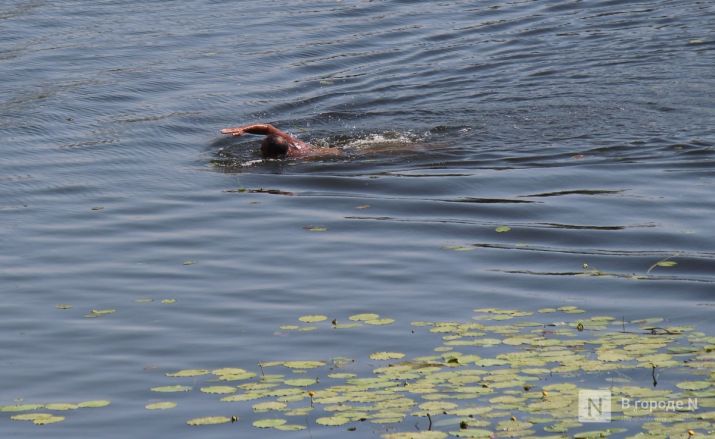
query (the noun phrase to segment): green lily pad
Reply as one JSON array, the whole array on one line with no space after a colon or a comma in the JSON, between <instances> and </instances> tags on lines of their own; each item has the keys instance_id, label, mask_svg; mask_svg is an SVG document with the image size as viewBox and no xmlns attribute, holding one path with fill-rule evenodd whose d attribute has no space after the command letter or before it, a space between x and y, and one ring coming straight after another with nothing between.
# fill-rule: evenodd
<instances>
[{"instance_id":1,"label":"green lily pad","mask_svg":"<svg viewBox=\"0 0 715 439\"><path fill-rule=\"evenodd\" d=\"M206 386L208 387L203 387L199 390L204 393L215 394L228 394L236 392L237 388L230 386Z\"/></svg>"},{"instance_id":2,"label":"green lily pad","mask_svg":"<svg viewBox=\"0 0 715 439\"><path fill-rule=\"evenodd\" d=\"M309 378L306 378L302 379L288 379L283 382L287 385L299 387L305 387L313 385L317 383L316 379Z\"/></svg>"},{"instance_id":3,"label":"green lily pad","mask_svg":"<svg viewBox=\"0 0 715 439\"><path fill-rule=\"evenodd\" d=\"M173 408L177 406L178 405L174 402L158 402L154 403L146 404L145 408L149 410L164 410Z\"/></svg>"},{"instance_id":4,"label":"green lily pad","mask_svg":"<svg viewBox=\"0 0 715 439\"><path fill-rule=\"evenodd\" d=\"M44 417L35 419L31 422L36 425L46 425L61 422L65 420L65 416L51 416L49 417Z\"/></svg>"},{"instance_id":5,"label":"green lily pad","mask_svg":"<svg viewBox=\"0 0 715 439\"><path fill-rule=\"evenodd\" d=\"M286 424L288 422L284 419L280 419L276 418L274 419L263 419L255 421L251 424L255 427L260 428L272 428Z\"/></svg>"},{"instance_id":6,"label":"green lily pad","mask_svg":"<svg viewBox=\"0 0 715 439\"><path fill-rule=\"evenodd\" d=\"M372 354L369 357L374 360L386 360L399 359L404 358L405 354L397 352L376 352Z\"/></svg>"},{"instance_id":7,"label":"green lily pad","mask_svg":"<svg viewBox=\"0 0 715 439\"><path fill-rule=\"evenodd\" d=\"M44 407L44 404L17 404L15 405L0 406L0 412L16 412L36 410Z\"/></svg>"},{"instance_id":8,"label":"green lily pad","mask_svg":"<svg viewBox=\"0 0 715 439\"><path fill-rule=\"evenodd\" d=\"M283 431L298 431L306 429L306 426L297 424L282 424L284 425L279 425L274 427L275 429Z\"/></svg>"},{"instance_id":9,"label":"green lily pad","mask_svg":"<svg viewBox=\"0 0 715 439\"><path fill-rule=\"evenodd\" d=\"M163 386L155 387L151 388L151 391L156 392L187 392L192 390L192 386L174 385L172 386Z\"/></svg>"},{"instance_id":10,"label":"green lily pad","mask_svg":"<svg viewBox=\"0 0 715 439\"><path fill-rule=\"evenodd\" d=\"M362 321L375 320L380 318L381 317L377 314L371 313L365 313L361 314L357 314L349 316L349 320L356 321Z\"/></svg>"},{"instance_id":11,"label":"green lily pad","mask_svg":"<svg viewBox=\"0 0 715 439\"><path fill-rule=\"evenodd\" d=\"M364 324L376 326L388 325L394 323L395 321L394 319L388 318L378 318L380 319L364 320L363 322Z\"/></svg>"},{"instance_id":12,"label":"green lily pad","mask_svg":"<svg viewBox=\"0 0 715 439\"><path fill-rule=\"evenodd\" d=\"M78 409L80 407L76 404L70 403L52 403L44 405L46 406L44 407L49 410L65 411Z\"/></svg>"},{"instance_id":13,"label":"green lily pad","mask_svg":"<svg viewBox=\"0 0 715 439\"><path fill-rule=\"evenodd\" d=\"M293 369L310 369L325 366L326 363L321 361L288 361L281 363L286 367Z\"/></svg>"},{"instance_id":14,"label":"green lily pad","mask_svg":"<svg viewBox=\"0 0 715 439\"><path fill-rule=\"evenodd\" d=\"M684 390L693 390L691 391L701 390L705 389L711 386L711 383L706 381L686 381L676 384L676 388L677 387Z\"/></svg>"},{"instance_id":15,"label":"green lily pad","mask_svg":"<svg viewBox=\"0 0 715 439\"><path fill-rule=\"evenodd\" d=\"M199 369L187 369L178 371L177 372L167 373L166 376L171 377L193 377L205 375L209 374L209 370Z\"/></svg>"},{"instance_id":16,"label":"green lily pad","mask_svg":"<svg viewBox=\"0 0 715 439\"><path fill-rule=\"evenodd\" d=\"M45 413L25 413L23 414L14 415L9 418L13 420L24 421L33 421L37 419L48 418L53 417L53 414Z\"/></svg>"},{"instance_id":17,"label":"green lily pad","mask_svg":"<svg viewBox=\"0 0 715 439\"><path fill-rule=\"evenodd\" d=\"M277 410L282 410L287 408L287 404L281 402L274 401L270 402L257 403L253 405L253 410L256 412L261 412Z\"/></svg>"},{"instance_id":18,"label":"green lily pad","mask_svg":"<svg viewBox=\"0 0 715 439\"><path fill-rule=\"evenodd\" d=\"M339 416L333 416L331 417L322 417L318 418L315 422L320 425L329 426L338 426L343 425L350 422L350 418Z\"/></svg>"},{"instance_id":19,"label":"green lily pad","mask_svg":"<svg viewBox=\"0 0 715 439\"><path fill-rule=\"evenodd\" d=\"M231 418L223 416L212 416L208 417L203 417L191 419L185 422L191 426L196 426L213 425L227 423L231 422L232 420Z\"/></svg>"},{"instance_id":20,"label":"green lily pad","mask_svg":"<svg viewBox=\"0 0 715 439\"><path fill-rule=\"evenodd\" d=\"M297 319L305 323L314 323L324 321L328 319L328 317L324 315L305 315L300 317Z\"/></svg>"},{"instance_id":21,"label":"green lily pad","mask_svg":"<svg viewBox=\"0 0 715 439\"><path fill-rule=\"evenodd\" d=\"M79 408L99 408L107 406L111 404L111 402L107 400L94 400L90 401L85 401L78 404L77 404Z\"/></svg>"},{"instance_id":22,"label":"green lily pad","mask_svg":"<svg viewBox=\"0 0 715 439\"><path fill-rule=\"evenodd\" d=\"M448 436L446 433L438 431L418 431L416 432L403 432L383 434L381 437L384 439L444 439Z\"/></svg>"}]
</instances>

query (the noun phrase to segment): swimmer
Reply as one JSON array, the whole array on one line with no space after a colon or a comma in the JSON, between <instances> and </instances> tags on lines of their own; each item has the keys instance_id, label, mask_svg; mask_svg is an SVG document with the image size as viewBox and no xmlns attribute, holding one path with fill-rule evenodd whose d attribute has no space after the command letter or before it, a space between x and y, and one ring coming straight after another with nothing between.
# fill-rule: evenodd
<instances>
[{"instance_id":1,"label":"swimmer","mask_svg":"<svg viewBox=\"0 0 715 439\"><path fill-rule=\"evenodd\" d=\"M254 134L266 136L261 144L261 152L264 158L270 158L318 156L331 156L340 155L340 150L336 148L324 148L316 147L300 140L280 130L269 124L251 124L239 127L222 129L221 133L238 137L244 134Z\"/></svg>"}]
</instances>

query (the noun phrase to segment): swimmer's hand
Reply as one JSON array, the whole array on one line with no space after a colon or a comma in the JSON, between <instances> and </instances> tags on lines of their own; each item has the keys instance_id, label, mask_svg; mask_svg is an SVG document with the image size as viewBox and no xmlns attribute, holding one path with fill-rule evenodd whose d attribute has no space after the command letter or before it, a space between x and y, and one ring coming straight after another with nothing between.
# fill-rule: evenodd
<instances>
[{"instance_id":1,"label":"swimmer's hand","mask_svg":"<svg viewBox=\"0 0 715 439\"><path fill-rule=\"evenodd\" d=\"M222 135L223 134L227 134L238 137L246 133L244 127L239 127L237 128L225 128L221 130Z\"/></svg>"}]
</instances>

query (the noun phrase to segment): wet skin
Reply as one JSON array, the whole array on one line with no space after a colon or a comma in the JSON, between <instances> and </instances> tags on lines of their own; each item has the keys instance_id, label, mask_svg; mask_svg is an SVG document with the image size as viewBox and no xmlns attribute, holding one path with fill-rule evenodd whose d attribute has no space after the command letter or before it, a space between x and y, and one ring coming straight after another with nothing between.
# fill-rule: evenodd
<instances>
[{"instance_id":1,"label":"wet skin","mask_svg":"<svg viewBox=\"0 0 715 439\"><path fill-rule=\"evenodd\" d=\"M341 151L336 148L324 148L316 147L300 140L284 132L269 124L251 124L238 127L221 129L221 133L238 137L247 134L253 134L266 136L261 145L261 151L264 158L299 157L333 156L340 155Z\"/></svg>"}]
</instances>

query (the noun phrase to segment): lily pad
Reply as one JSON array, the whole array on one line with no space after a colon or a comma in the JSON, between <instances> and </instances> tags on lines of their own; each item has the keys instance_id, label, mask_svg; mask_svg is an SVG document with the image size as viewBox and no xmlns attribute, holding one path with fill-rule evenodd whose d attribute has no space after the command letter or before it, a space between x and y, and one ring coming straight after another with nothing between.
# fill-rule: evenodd
<instances>
[{"instance_id":1,"label":"lily pad","mask_svg":"<svg viewBox=\"0 0 715 439\"><path fill-rule=\"evenodd\" d=\"M190 419L186 423L191 426L197 426L212 425L228 423L232 421L232 418L227 417L223 416L212 416L208 417L203 417ZM238 419L235 416L234 419Z\"/></svg>"},{"instance_id":2,"label":"lily pad","mask_svg":"<svg viewBox=\"0 0 715 439\"><path fill-rule=\"evenodd\" d=\"M324 315L305 315L300 317L297 319L305 323L314 323L324 321L328 319L328 317Z\"/></svg>"},{"instance_id":3,"label":"lily pad","mask_svg":"<svg viewBox=\"0 0 715 439\"><path fill-rule=\"evenodd\" d=\"M371 313L363 313L361 314L357 314L349 316L349 320L356 321L362 321L375 320L380 318L381 317L377 314Z\"/></svg>"},{"instance_id":4,"label":"lily pad","mask_svg":"<svg viewBox=\"0 0 715 439\"><path fill-rule=\"evenodd\" d=\"M178 371L177 372L167 373L166 376L171 377L193 377L205 375L209 374L209 370L199 369L187 369Z\"/></svg>"},{"instance_id":5,"label":"lily pad","mask_svg":"<svg viewBox=\"0 0 715 439\"><path fill-rule=\"evenodd\" d=\"M107 400L92 400L90 401L85 401L78 404L79 409L80 408L99 408L107 406L111 404L111 402Z\"/></svg>"},{"instance_id":6,"label":"lily pad","mask_svg":"<svg viewBox=\"0 0 715 439\"><path fill-rule=\"evenodd\" d=\"M297 424L282 424L284 425L279 425L275 427L274 428L278 430L285 431L298 431L306 429L306 426Z\"/></svg>"},{"instance_id":7,"label":"lily pad","mask_svg":"<svg viewBox=\"0 0 715 439\"><path fill-rule=\"evenodd\" d=\"M272 428L286 424L288 420L275 418L276 419L265 419L257 420L252 423L253 426L259 428Z\"/></svg>"},{"instance_id":8,"label":"lily pad","mask_svg":"<svg viewBox=\"0 0 715 439\"><path fill-rule=\"evenodd\" d=\"M293 369L310 369L325 366L325 362L319 361L287 361L282 363L286 367Z\"/></svg>"},{"instance_id":9,"label":"lily pad","mask_svg":"<svg viewBox=\"0 0 715 439\"><path fill-rule=\"evenodd\" d=\"M322 417L318 418L315 422L320 425L329 426L338 426L343 425L350 422L350 418L339 416L333 416L331 417Z\"/></svg>"},{"instance_id":10,"label":"lily pad","mask_svg":"<svg viewBox=\"0 0 715 439\"><path fill-rule=\"evenodd\" d=\"M156 392L187 392L192 390L192 386L174 385L172 386L163 386L155 387L151 388L151 391Z\"/></svg>"},{"instance_id":11,"label":"lily pad","mask_svg":"<svg viewBox=\"0 0 715 439\"><path fill-rule=\"evenodd\" d=\"M201 392L212 394L228 394L236 392L237 388L230 386L207 386L200 389Z\"/></svg>"},{"instance_id":12,"label":"lily pad","mask_svg":"<svg viewBox=\"0 0 715 439\"><path fill-rule=\"evenodd\" d=\"M400 359L404 357L405 355L404 353L394 352L376 352L372 354L369 357L374 360L385 360Z\"/></svg>"},{"instance_id":13,"label":"lily pad","mask_svg":"<svg viewBox=\"0 0 715 439\"><path fill-rule=\"evenodd\" d=\"M177 406L178 405L174 402L158 402L154 403L146 404L145 408L149 410L164 410L173 408Z\"/></svg>"}]
</instances>

